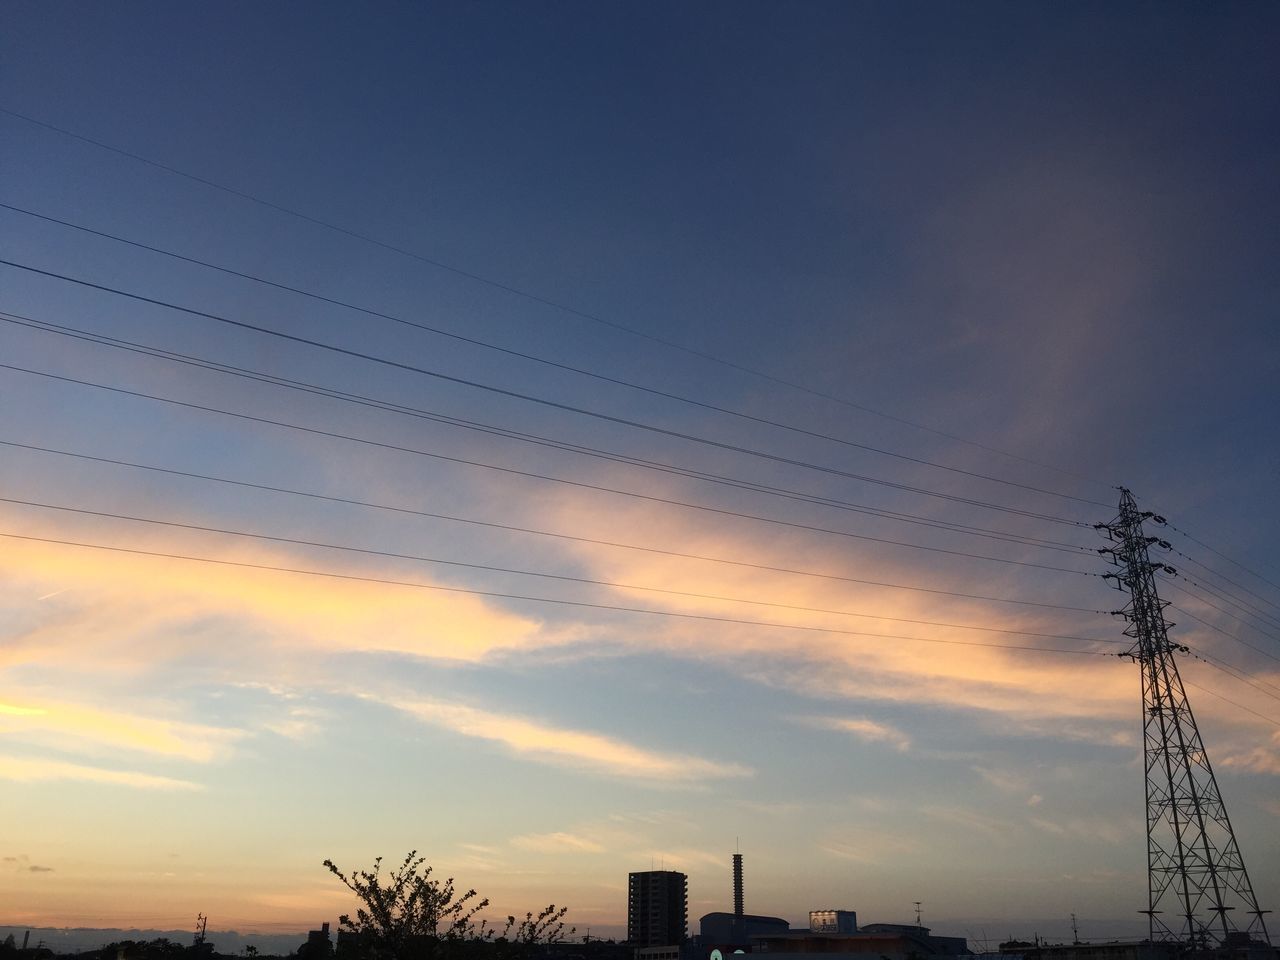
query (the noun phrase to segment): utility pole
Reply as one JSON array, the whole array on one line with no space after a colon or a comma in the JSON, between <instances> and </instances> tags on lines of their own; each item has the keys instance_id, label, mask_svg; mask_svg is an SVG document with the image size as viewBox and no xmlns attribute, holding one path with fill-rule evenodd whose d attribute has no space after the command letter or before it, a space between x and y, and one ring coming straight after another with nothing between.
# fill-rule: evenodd
<instances>
[{"instance_id":1,"label":"utility pole","mask_svg":"<svg viewBox=\"0 0 1280 960\"><path fill-rule=\"evenodd\" d=\"M1123 633L1135 642L1123 655L1134 660L1141 668L1149 891L1147 910L1150 940L1181 942L1194 950L1226 945L1237 932L1269 944L1263 913L1259 908L1214 775L1179 674L1175 654L1189 649L1169 640L1164 610L1168 603L1158 596L1156 573L1177 574L1168 564L1150 559L1149 547L1172 548L1167 541L1144 534L1144 521L1164 525L1165 519L1147 511L1140 511L1130 490L1120 488L1119 514L1111 523L1095 525L1112 544L1098 552L1109 556L1116 569L1103 575L1129 597L1125 607L1112 613L1128 622ZM1230 915L1237 910L1241 925Z\"/></svg>"}]
</instances>

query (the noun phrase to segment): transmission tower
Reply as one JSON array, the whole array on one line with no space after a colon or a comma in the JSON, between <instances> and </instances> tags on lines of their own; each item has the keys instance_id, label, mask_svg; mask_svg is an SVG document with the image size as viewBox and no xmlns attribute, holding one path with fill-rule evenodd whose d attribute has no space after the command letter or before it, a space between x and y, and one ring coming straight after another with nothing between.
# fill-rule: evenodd
<instances>
[{"instance_id":1,"label":"transmission tower","mask_svg":"<svg viewBox=\"0 0 1280 960\"><path fill-rule=\"evenodd\" d=\"M1247 945L1251 939L1269 943L1263 913L1259 908L1214 775L1179 674L1175 654L1189 649L1171 641L1156 583L1156 572L1176 573L1172 567L1148 557L1151 545L1169 549L1169 542L1144 535L1143 521L1165 524L1164 518L1139 509L1130 491L1122 487L1118 516L1110 523L1096 526L1112 543L1101 550L1118 568L1104 575L1129 597L1127 605L1114 613L1128 621L1124 634L1135 641L1126 654L1141 666L1142 685L1149 891L1147 914L1152 941L1176 941L1194 949Z\"/></svg>"}]
</instances>

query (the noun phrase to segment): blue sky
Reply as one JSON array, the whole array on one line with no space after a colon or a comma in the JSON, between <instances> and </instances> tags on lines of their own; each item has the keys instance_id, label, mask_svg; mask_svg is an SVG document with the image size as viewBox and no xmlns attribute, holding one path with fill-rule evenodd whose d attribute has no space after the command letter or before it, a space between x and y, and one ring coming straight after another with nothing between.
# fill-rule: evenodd
<instances>
[{"instance_id":1,"label":"blue sky","mask_svg":"<svg viewBox=\"0 0 1280 960\"><path fill-rule=\"evenodd\" d=\"M748 909L802 921L810 908L855 908L864 920L907 920L917 899L940 931L1065 934L1073 911L1099 935L1137 932L1145 892L1137 669L1113 657L1120 635L1091 524L1112 519L1118 482L1177 525L1176 636L1249 680L1188 659L1184 673L1261 901L1280 897L1276 508L1280 113L1274 6L944 4L138 5L10 4L0 55L0 204L0 243L2 259L323 344L324 348L5 266L0 311L431 413L432 421L3 323L3 354L12 369L0 370L0 531L154 554L9 539L1 561L2 898L14 923L108 926L209 913L215 925L299 929L346 909L321 859L354 866L415 848L508 913L563 902L581 931L621 932L626 872L658 863L690 872L692 917L729 904L729 855L739 842L748 862ZM734 487L494 434L494 428L735 480ZM34 212L327 298L328 303L30 216ZM167 526L51 509L51 505L166 521ZM1071 654L964 645L975 641L1075 651Z\"/></svg>"}]
</instances>

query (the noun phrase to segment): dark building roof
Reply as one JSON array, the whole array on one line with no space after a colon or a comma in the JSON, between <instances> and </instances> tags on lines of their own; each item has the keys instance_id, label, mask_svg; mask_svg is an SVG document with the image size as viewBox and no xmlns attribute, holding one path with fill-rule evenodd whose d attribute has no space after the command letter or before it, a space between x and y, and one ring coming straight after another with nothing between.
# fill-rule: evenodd
<instances>
[{"instance_id":1,"label":"dark building roof","mask_svg":"<svg viewBox=\"0 0 1280 960\"><path fill-rule=\"evenodd\" d=\"M700 940L707 946L748 946L755 937L788 932L790 928L788 921L778 917L744 914L740 917L728 912L711 912L700 918Z\"/></svg>"},{"instance_id":2,"label":"dark building roof","mask_svg":"<svg viewBox=\"0 0 1280 960\"><path fill-rule=\"evenodd\" d=\"M967 942L962 938L931 936L926 928L902 925L872 924L855 934L803 931L754 937L753 942L761 952L819 954L837 954L847 957L884 957L893 960L910 957L959 956L968 954Z\"/></svg>"}]
</instances>

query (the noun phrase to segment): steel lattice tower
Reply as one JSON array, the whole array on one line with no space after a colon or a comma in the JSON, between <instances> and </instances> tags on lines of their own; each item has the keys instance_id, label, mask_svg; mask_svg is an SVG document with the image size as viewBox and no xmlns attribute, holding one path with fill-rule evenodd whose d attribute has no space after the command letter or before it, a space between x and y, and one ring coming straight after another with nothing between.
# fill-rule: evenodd
<instances>
[{"instance_id":1,"label":"steel lattice tower","mask_svg":"<svg viewBox=\"0 0 1280 960\"><path fill-rule=\"evenodd\" d=\"M1166 522L1150 512L1140 512L1132 493L1122 487L1118 517L1110 523L1096 525L1113 544L1100 552L1109 554L1118 571L1105 574L1130 600L1117 614L1128 622L1124 633L1135 641L1126 654L1140 664L1142 680L1149 889L1148 915L1151 940L1180 942L1195 949L1243 945L1253 938L1269 943L1263 914L1260 910L1178 670L1174 653L1190 651L1169 640L1164 610L1168 603L1157 595L1156 571L1175 572L1171 566L1150 560L1148 550L1153 544L1169 549L1168 542L1144 534L1143 521Z\"/></svg>"}]
</instances>

